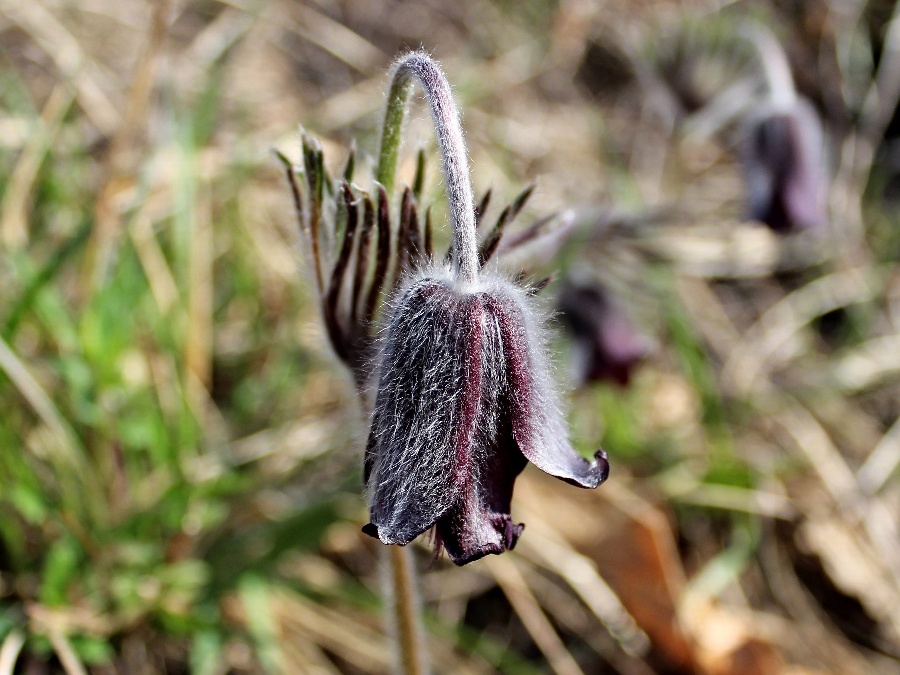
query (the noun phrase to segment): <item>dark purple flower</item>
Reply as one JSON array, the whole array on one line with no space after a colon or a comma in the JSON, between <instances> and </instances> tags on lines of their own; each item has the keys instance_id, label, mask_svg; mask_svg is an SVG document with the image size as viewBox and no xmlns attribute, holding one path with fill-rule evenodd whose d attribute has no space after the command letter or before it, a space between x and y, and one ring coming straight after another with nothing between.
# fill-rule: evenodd
<instances>
[{"instance_id":1,"label":"dark purple flower","mask_svg":"<svg viewBox=\"0 0 900 675\"><path fill-rule=\"evenodd\" d=\"M572 335L575 354L575 369L583 383L609 379L623 386L628 385L633 367L646 356L649 350L649 344L646 338L637 332L622 308L611 296L609 292L593 280L576 281L569 279L562 285L559 296L560 319Z\"/></svg>"},{"instance_id":2,"label":"dark purple flower","mask_svg":"<svg viewBox=\"0 0 900 675\"><path fill-rule=\"evenodd\" d=\"M825 205L826 178L822 148L823 138L821 123L811 105L802 99L795 99L789 106L769 105L766 110L755 115L745 122L740 147L740 156L748 189L749 217L764 223L777 232L788 232L820 227L827 224Z\"/></svg>"},{"instance_id":3,"label":"dark purple flower","mask_svg":"<svg viewBox=\"0 0 900 675\"><path fill-rule=\"evenodd\" d=\"M536 319L529 313L527 293L507 281L483 276L474 284L463 284L455 274L434 271L411 282L397 301L384 339L380 377L365 462L371 521L363 530L385 543L405 545L433 526L438 547L443 546L457 566L513 548L524 527L511 520L510 507L515 479L529 461L550 474L580 487L595 488L608 476L608 463L601 449L590 462L577 454L567 441L566 429L551 382Z\"/></svg>"}]
</instances>

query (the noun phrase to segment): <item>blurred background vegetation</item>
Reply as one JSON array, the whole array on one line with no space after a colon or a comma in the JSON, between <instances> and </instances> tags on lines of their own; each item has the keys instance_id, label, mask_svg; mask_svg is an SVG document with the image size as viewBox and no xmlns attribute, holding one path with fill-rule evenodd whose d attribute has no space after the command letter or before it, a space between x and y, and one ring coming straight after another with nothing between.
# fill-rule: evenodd
<instances>
[{"instance_id":1,"label":"blurred background vegetation","mask_svg":"<svg viewBox=\"0 0 900 675\"><path fill-rule=\"evenodd\" d=\"M725 1L290 0L1 0L0 9L0 673L381 673L392 663L381 612L378 543L359 533L366 516L360 475L365 422L350 379L329 352L309 271L298 254L292 199L273 148L299 160L298 123L322 140L327 165L338 173L355 138L358 182L368 188L390 62L400 51L423 46L443 63L463 111L476 188L501 204L538 182L519 224L561 211L578 227L555 260L528 259L529 270L564 268L603 282L652 348L627 383L566 384L574 444L586 453L601 445L610 453L612 478L596 492L577 491L528 468L518 483L512 514L528 526L516 551L458 569L416 543L432 663L447 673L886 673L900 670L900 302L897 99L900 88L900 11L891 0ZM739 124L721 109L760 107L759 69L737 28L750 19L768 26L785 47L800 92L811 100L825 125L830 226L783 236L745 217L747 192L737 158ZM442 224L444 208L427 112L414 109L400 176L411 182L418 147L431 157L424 198ZM559 335L560 381L571 378L571 345ZM541 294L552 309L557 287Z\"/></svg>"}]
</instances>

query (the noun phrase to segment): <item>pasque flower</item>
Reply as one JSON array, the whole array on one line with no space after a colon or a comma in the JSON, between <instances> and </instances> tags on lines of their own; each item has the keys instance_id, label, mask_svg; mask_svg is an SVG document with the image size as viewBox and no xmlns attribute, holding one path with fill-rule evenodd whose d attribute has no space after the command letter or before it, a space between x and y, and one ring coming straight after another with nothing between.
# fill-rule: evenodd
<instances>
[{"instance_id":1,"label":"pasque flower","mask_svg":"<svg viewBox=\"0 0 900 675\"><path fill-rule=\"evenodd\" d=\"M511 520L510 506L516 477L529 461L544 471L574 485L593 489L608 476L608 462L602 449L590 461L577 454L567 440L566 427L551 380L541 328L530 294L513 282L482 268L475 228L475 211L458 113L443 73L429 56L415 52L400 59L393 69L394 84L408 93L414 78L423 86L431 108L442 156L453 231L452 255L446 265L431 263L407 279L394 299L381 344L374 407L365 460L365 477L369 494L370 522L363 530L387 544L405 545L433 526L438 547L443 547L458 566L514 547L524 527Z\"/></svg>"},{"instance_id":2,"label":"pasque flower","mask_svg":"<svg viewBox=\"0 0 900 675\"><path fill-rule=\"evenodd\" d=\"M756 47L767 81L767 96L744 120L739 148L739 153L748 190L748 217L764 223L777 232L789 232L825 226L827 222L825 198L827 183L823 152L824 137L820 120L812 105L797 95L786 57L780 45L768 31L756 25L744 28L742 32Z\"/></svg>"},{"instance_id":3,"label":"pasque flower","mask_svg":"<svg viewBox=\"0 0 900 675\"><path fill-rule=\"evenodd\" d=\"M648 355L650 347L648 340L637 331L623 309L608 290L592 278L578 278L571 276L564 280L559 292L558 304L561 322L568 330L574 343L575 371L583 383L608 380L623 386L628 385L634 366Z\"/></svg>"},{"instance_id":4,"label":"pasque flower","mask_svg":"<svg viewBox=\"0 0 900 675\"><path fill-rule=\"evenodd\" d=\"M740 151L748 188L749 217L769 225L776 232L788 232L820 227L827 223L824 210L825 180L823 168L821 124L811 105L804 100L796 100L792 106L785 108L769 107L746 122Z\"/></svg>"}]
</instances>

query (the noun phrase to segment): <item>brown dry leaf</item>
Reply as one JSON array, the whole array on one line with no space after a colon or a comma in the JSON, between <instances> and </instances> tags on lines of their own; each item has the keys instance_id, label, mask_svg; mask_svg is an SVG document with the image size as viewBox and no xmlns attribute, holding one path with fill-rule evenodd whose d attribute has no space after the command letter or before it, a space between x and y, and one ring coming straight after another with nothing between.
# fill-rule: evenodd
<instances>
[{"instance_id":1,"label":"brown dry leaf","mask_svg":"<svg viewBox=\"0 0 900 675\"><path fill-rule=\"evenodd\" d=\"M594 563L600 576L609 586L640 629L650 638L656 657L674 672L693 672L714 675L746 675L807 672L784 663L778 637L781 626L777 618L767 615L758 617L745 607L727 607L708 597L693 599L686 596L686 581L670 517L661 506L631 491L621 479L596 491L559 490L557 483L537 472L527 472L517 487L517 496L523 504L541 504L539 509L523 508L528 528L544 534L548 528L568 543L576 552Z\"/></svg>"},{"instance_id":2,"label":"brown dry leaf","mask_svg":"<svg viewBox=\"0 0 900 675\"><path fill-rule=\"evenodd\" d=\"M690 604L690 610L681 612L683 623L694 639L695 655L700 671L712 675L767 675L784 672L784 665L778 652L765 638L754 634L753 626L742 616L718 605L709 599Z\"/></svg>"},{"instance_id":3,"label":"brown dry leaf","mask_svg":"<svg viewBox=\"0 0 900 675\"><path fill-rule=\"evenodd\" d=\"M667 517L661 509L628 490L621 482L607 484L599 491L560 490L559 483L534 472L527 472L517 486L517 497L524 504L541 504L540 510L529 513L529 520L541 519L552 525L577 552L594 560L601 576L609 585L664 659L668 668L691 672L695 666L694 648L678 623L677 612L678 599L684 587L684 571L678 558L675 540Z\"/></svg>"}]
</instances>

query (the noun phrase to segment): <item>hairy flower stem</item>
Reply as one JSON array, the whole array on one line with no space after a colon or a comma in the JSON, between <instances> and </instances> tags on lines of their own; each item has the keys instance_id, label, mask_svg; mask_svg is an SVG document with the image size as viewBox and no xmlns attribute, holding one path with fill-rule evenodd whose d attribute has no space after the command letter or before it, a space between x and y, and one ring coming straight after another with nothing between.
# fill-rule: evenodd
<instances>
[{"instance_id":1,"label":"hairy flower stem","mask_svg":"<svg viewBox=\"0 0 900 675\"><path fill-rule=\"evenodd\" d=\"M388 560L388 598L391 602L392 631L395 639L395 649L400 672L409 675L423 675L428 672L426 664L425 652L422 642L422 632L420 614L420 606L417 589L414 562L412 552L407 547L395 546L385 546L384 550Z\"/></svg>"},{"instance_id":2,"label":"hairy flower stem","mask_svg":"<svg viewBox=\"0 0 900 675\"><path fill-rule=\"evenodd\" d=\"M431 111L441 154L453 232L453 260L455 272L466 286L477 282L479 266L474 208L474 199L459 113L452 96L448 81L437 63L424 53L416 52L401 57L391 69L391 81L382 134L376 178L384 187L388 195L392 194L402 139L403 124L414 81L418 80L425 92ZM390 575L391 610L397 651L403 672L413 675L427 672L422 642L422 629L415 573L410 550L400 546L388 546L387 551Z\"/></svg>"},{"instance_id":3,"label":"hairy flower stem","mask_svg":"<svg viewBox=\"0 0 900 675\"><path fill-rule=\"evenodd\" d=\"M393 79L388 95L388 101L383 125L376 180L383 185L388 195L392 194L401 145L404 119L413 84L412 79L400 77Z\"/></svg>"},{"instance_id":4,"label":"hairy flower stem","mask_svg":"<svg viewBox=\"0 0 900 675\"><path fill-rule=\"evenodd\" d=\"M796 104L797 94L787 57L782 47L769 30L760 25L754 23L741 25L738 30L738 35L747 40L754 48L760 63L769 93L770 101L780 108L788 108Z\"/></svg>"},{"instance_id":5,"label":"hairy flower stem","mask_svg":"<svg viewBox=\"0 0 900 675\"><path fill-rule=\"evenodd\" d=\"M431 111L441 154L453 232L453 255L455 272L467 285L477 282L479 268L474 210L474 199L459 112L454 102L448 81L437 63L424 53L414 52L401 57L392 68L392 78L382 135L377 178L390 195L393 186L401 142L403 123L414 79L418 80L425 92Z\"/></svg>"}]
</instances>

